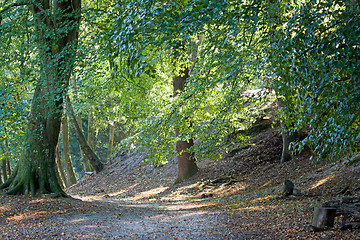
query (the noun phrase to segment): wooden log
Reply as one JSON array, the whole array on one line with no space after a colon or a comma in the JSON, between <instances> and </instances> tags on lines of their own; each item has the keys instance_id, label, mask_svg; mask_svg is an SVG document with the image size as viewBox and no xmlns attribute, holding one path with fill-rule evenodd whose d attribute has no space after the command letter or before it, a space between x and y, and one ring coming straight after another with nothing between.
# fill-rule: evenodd
<instances>
[{"instance_id":1,"label":"wooden log","mask_svg":"<svg viewBox=\"0 0 360 240\"><path fill-rule=\"evenodd\" d=\"M343 196L342 198L341 196L340 203L340 204L344 204L355 203L359 203L360 201L360 197L347 196Z\"/></svg>"},{"instance_id":2,"label":"wooden log","mask_svg":"<svg viewBox=\"0 0 360 240\"><path fill-rule=\"evenodd\" d=\"M312 223L312 227L315 229L323 229L329 227L333 227L336 214L336 208L322 207L315 207L314 210L313 218Z\"/></svg>"},{"instance_id":3,"label":"wooden log","mask_svg":"<svg viewBox=\"0 0 360 240\"><path fill-rule=\"evenodd\" d=\"M360 229L360 222L357 217L356 215L355 217L353 213L345 213L344 216L340 225L340 230L355 229Z\"/></svg>"}]
</instances>

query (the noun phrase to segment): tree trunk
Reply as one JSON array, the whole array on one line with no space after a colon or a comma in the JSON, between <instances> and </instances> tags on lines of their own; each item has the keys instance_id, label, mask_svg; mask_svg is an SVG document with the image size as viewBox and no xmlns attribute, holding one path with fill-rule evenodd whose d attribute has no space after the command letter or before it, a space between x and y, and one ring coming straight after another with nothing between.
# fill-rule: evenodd
<instances>
[{"instance_id":1,"label":"tree trunk","mask_svg":"<svg viewBox=\"0 0 360 240\"><path fill-rule=\"evenodd\" d=\"M80 149L82 160L83 165L85 173L86 172L92 172L93 170L93 169L88 158L83 149L81 145L80 144ZM85 136L84 133L83 124L82 126L82 121L81 117L76 117L77 123L79 127L80 132Z\"/></svg>"},{"instance_id":2,"label":"tree trunk","mask_svg":"<svg viewBox=\"0 0 360 240\"><path fill-rule=\"evenodd\" d=\"M12 174L11 169L10 161L11 160L7 159L7 171L9 176Z\"/></svg>"},{"instance_id":3,"label":"tree trunk","mask_svg":"<svg viewBox=\"0 0 360 240\"><path fill-rule=\"evenodd\" d=\"M2 173L4 181L6 181L8 177L7 170L7 161L6 159L2 159ZM1 176L0 178L1 180Z\"/></svg>"},{"instance_id":4,"label":"tree trunk","mask_svg":"<svg viewBox=\"0 0 360 240\"><path fill-rule=\"evenodd\" d=\"M70 120L70 123L74 131L76 137L82 150L83 150L90 163L96 172L100 172L103 168L104 167L101 161L100 160L89 146L86 140L84 135L79 126L74 112L71 105L70 99L67 95L66 101L67 99L68 109L67 107Z\"/></svg>"},{"instance_id":5,"label":"tree trunk","mask_svg":"<svg viewBox=\"0 0 360 240\"><path fill-rule=\"evenodd\" d=\"M39 194L55 193L56 196L66 196L59 183L56 175L55 152L60 129L61 117L61 111L55 111L48 108L44 101L44 95L50 95L50 99L46 99L48 102L55 97L48 93L47 94L43 93L43 90L48 90L40 82L35 91L31 112L31 119L35 119L29 124L29 129L27 133L27 147L25 150L24 155L19 164L14 178L9 178L0 188L2 189L7 188L7 194L17 194L22 193L34 195ZM60 102L55 102L57 110L62 107Z\"/></svg>"},{"instance_id":6,"label":"tree trunk","mask_svg":"<svg viewBox=\"0 0 360 240\"><path fill-rule=\"evenodd\" d=\"M282 140L283 144L282 153L280 161L280 163L284 163L292 160L293 156L292 152L290 148L290 144L294 141L295 141L297 137L296 134L289 131L287 126L285 125L283 121L281 121L280 124L281 124L281 128L283 131L282 136ZM278 98L277 97L278 108L280 109L284 107L283 100L284 99Z\"/></svg>"},{"instance_id":7,"label":"tree trunk","mask_svg":"<svg viewBox=\"0 0 360 240\"><path fill-rule=\"evenodd\" d=\"M76 184L77 181L75 175L72 162L70 153L69 140L69 128L68 123L66 115L63 120L62 129L63 148L64 154L65 165L69 184L70 185Z\"/></svg>"},{"instance_id":8,"label":"tree trunk","mask_svg":"<svg viewBox=\"0 0 360 240\"><path fill-rule=\"evenodd\" d=\"M192 176L197 173L198 169L195 158L194 153L189 152L189 149L194 146L194 142L192 138L188 140L176 142L176 146L178 166L178 174L176 182L180 182ZM179 74L179 75L174 77L173 80L174 98L183 91L185 87L186 82L189 76L189 68L184 68ZM176 136L180 134L179 129L175 129Z\"/></svg>"},{"instance_id":9,"label":"tree trunk","mask_svg":"<svg viewBox=\"0 0 360 240\"><path fill-rule=\"evenodd\" d=\"M59 175L61 179L60 179L64 186L64 187L68 187L69 185L67 180L66 177L64 169L62 165L61 159L61 155L59 150L57 146L56 151L56 162Z\"/></svg>"},{"instance_id":10,"label":"tree trunk","mask_svg":"<svg viewBox=\"0 0 360 240\"><path fill-rule=\"evenodd\" d=\"M94 116L93 112L90 112L88 115L88 143L90 147L94 152L95 150L95 135L94 120Z\"/></svg>"},{"instance_id":11,"label":"tree trunk","mask_svg":"<svg viewBox=\"0 0 360 240\"><path fill-rule=\"evenodd\" d=\"M0 186L0 189L5 189L7 194L53 194L53 196L67 196L62 189L57 178L55 155L60 130L63 105L63 96L66 95L67 88L75 59L80 18L81 0L70 0L66 1L52 0L36 0L32 2L31 8L35 21L35 33L37 37L36 42L39 53L39 78L36 84L32 102L24 153L13 173L4 184Z\"/></svg>"},{"instance_id":12,"label":"tree trunk","mask_svg":"<svg viewBox=\"0 0 360 240\"><path fill-rule=\"evenodd\" d=\"M286 127L283 122L280 122L282 130L283 128L282 141L283 145L282 149L282 153L280 163L284 163L292 160L293 156L292 157L292 153L290 149L291 139L292 138L290 133L286 129Z\"/></svg>"},{"instance_id":13,"label":"tree trunk","mask_svg":"<svg viewBox=\"0 0 360 240\"><path fill-rule=\"evenodd\" d=\"M113 148L114 141L115 129L114 125L113 124L109 124L109 135L108 150L107 158L109 159L111 156Z\"/></svg>"}]
</instances>

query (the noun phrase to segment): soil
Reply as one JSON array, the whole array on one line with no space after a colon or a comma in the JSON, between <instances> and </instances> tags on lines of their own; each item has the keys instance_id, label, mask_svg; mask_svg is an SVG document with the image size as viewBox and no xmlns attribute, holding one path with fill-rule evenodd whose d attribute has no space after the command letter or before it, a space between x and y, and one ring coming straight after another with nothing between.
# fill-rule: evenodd
<instances>
[{"instance_id":1,"label":"soil","mask_svg":"<svg viewBox=\"0 0 360 240\"><path fill-rule=\"evenodd\" d=\"M325 201L339 199L343 194L359 196L360 184L359 174L360 164L356 162L344 161L340 163L313 162L309 160L311 153L308 148L291 161L283 164L279 163L281 151L281 138L276 127L263 130L252 138L248 146L232 145L231 151L218 161L206 160L199 163L200 170L195 176L179 184L174 184L177 171L176 159L170 159L168 163L159 167L153 167L143 162L146 157L146 152L120 152L106 167L100 174L93 174L82 181L66 189L71 198L52 199L50 195L37 198L22 196L0 196L0 239L360 239L359 230L339 231L340 217L336 217L334 227L320 232L311 231L310 226L314 207L319 206ZM283 184L286 179L291 180L300 193L295 196L283 197L281 193Z\"/></svg>"}]
</instances>

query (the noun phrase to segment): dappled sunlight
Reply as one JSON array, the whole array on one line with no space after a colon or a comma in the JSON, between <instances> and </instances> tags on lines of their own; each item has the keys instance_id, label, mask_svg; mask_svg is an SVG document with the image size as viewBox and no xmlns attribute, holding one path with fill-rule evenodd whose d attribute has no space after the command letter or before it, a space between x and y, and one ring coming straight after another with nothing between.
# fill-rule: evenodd
<instances>
[{"instance_id":1,"label":"dappled sunlight","mask_svg":"<svg viewBox=\"0 0 360 240\"><path fill-rule=\"evenodd\" d=\"M333 174L332 174L328 176L320 180L319 180L312 185L312 186L308 189L313 190L319 187L324 184L336 176Z\"/></svg>"},{"instance_id":2,"label":"dappled sunlight","mask_svg":"<svg viewBox=\"0 0 360 240\"><path fill-rule=\"evenodd\" d=\"M88 220L88 218L81 217L83 218L77 218L69 220L70 223L75 223L84 222Z\"/></svg>"},{"instance_id":3,"label":"dappled sunlight","mask_svg":"<svg viewBox=\"0 0 360 240\"><path fill-rule=\"evenodd\" d=\"M10 204L5 204L7 205L3 205L1 206L0 204L0 213L11 210L12 209L14 208L10 206L12 205Z\"/></svg>"},{"instance_id":4,"label":"dappled sunlight","mask_svg":"<svg viewBox=\"0 0 360 240\"><path fill-rule=\"evenodd\" d=\"M102 193L101 195L85 195L87 196L79 195L72 195L70 196L74 198L83 201L94 201L101 200L105 197L118 197L139 185L140 184L136 183L132 185L123 189L119 190L119 191L107 194Z\"/></svg>"},{"instance_id":5,"label":"dappled sunlight","mask_svg":"<svg viewBox=\"0 0 360 240\"><path fill-rule=\"evenodd\" d=\"M215 204L211 202L202 203L186 202L181 201L161 202L154 202L150 201L142 202L131 202L133 203L125 202L112 201L110 202L115 202L120 206L128 208L149 208L161 210L166 211L184 211L199 210L210 206L214 206Z\"/></svg>"},{"instance_id":6,"label":"dappled sunlight","mask_svg":"<svg viewBox=\"0 0 360 240\"><path fill-rule=\"evenodd\" d=\"M161 206L160 207L161 209L175 211L189 210L193 210L210 206L213 206L214 204L210 202L205 203L201 203L195 204L197 203L185 204L180 202L178 203L172 203L171 205Z\"/></svg>"},{"instance_id":7,"label":"dappled sunlight","mask_svg":"<svg viewBox=\"0 0 360 240\"><path fill-rule=\"evenodd\" d=\"M149 198L161 193L168 189L170 187L159 187L147 191L141 192L133 197L127 198L130 200L134 200L134 201L146 198Z\"/></svg>"},{"instance_id":8,"label":"dappled sunlight","mask_svg":"<svg viewBox=\"0 0 360 240\"><path fill-rule=\"evenodd\" d=\"M53 201L55 200L43 198L41 199L34 199L29 201L30 204L36 204L48 202Z\"/></svg>"},{"instance_id":9,"label":"dappled sunlight","mask_svg":"<svg viewBox=\"0 0 360 240\"><path fill-rule=\"evenodd\" d=\"M273 195L267 195L267 196L255 198L255 199L250 202L253 203L263 203L265 201L271 200L269 199L276 197Z\"/></svg>"},{"instance_id":10,"label":"dappled sunlight","mask_svg":"<svg viewBox=\"0 0 360 240\"><path fill-rule=\"evenodd\" d=\"M140 184L136 183L132 185L123 189L122 189L119 191L108 194L108 196L118 196L125 193L139 185Z\"/></svg>"},{"instance_id":11,"label":"dappled sunlight","mask_svg":"<svg viewBox=\"0 0 360 240\"><path fill-rule=\"evenodd\" d=\"M235 192L245 191L249 186L250 185L244 182L238 182L229 187L225 184L220 185L217 189L212 192L216 195L221 195L225 196L233 194Z\"/></svg>"},{"instance_id":12,"label":"dappled sunlight","mask_svg":"<svg viewBox=\"0 0 360 240\"><path fill-rule=\"evenodd\" d=\"M196 183L188 185L178 188L178 191L181 192L187 191L195 188L198 188L201 183L202 182L196 182Z\"/></svg>"},{"instance_id":13,"label":"dappled sunlight","mask_svg":"<svg viewBox=\"0 0 360 240\"><path fill-rule=\"evenodd\" d=\"M36 211L34 212L27 212L17 215L12 216L7 218L8 221L23 221L29 219L35 219L51 215L52 214L60 214L66 212L58 212L49 214L49 212L47 211Z\"/></svg>"},{"instance_id":14,"label":"dappled sunlight","mask_svg":"<svg viewBox=\"0 0 360 240\"><path fill-rule=\"evenodd\" d=\"M265 188L269 186L269 185L273 183L273 180L271 180L267 182L261 186L259 187L261 188Z\"/></svg>"},{"instance_id":15,"label":"dappled sunlight","mask_svg":"<svg viewBox=\"0 0 360 240\"><path fill-rule=\"evenodd\" d=\"M102 200L102 197L95 195L83 196L75 195L70 196L73 197L75 199L82 200L80 201L90 202L95 201Z\"/></svg>"},{"instance_id":16,"label":"dappled sunlight","mask_svg":"<svg viewBox=\"0 0 360 240\"><path fill-rule=\"evenodd\" d=\"M117 196L125 193L129 190L122 190L112 193L108 194L108 196Z\"/></svg>"}]
</instances>

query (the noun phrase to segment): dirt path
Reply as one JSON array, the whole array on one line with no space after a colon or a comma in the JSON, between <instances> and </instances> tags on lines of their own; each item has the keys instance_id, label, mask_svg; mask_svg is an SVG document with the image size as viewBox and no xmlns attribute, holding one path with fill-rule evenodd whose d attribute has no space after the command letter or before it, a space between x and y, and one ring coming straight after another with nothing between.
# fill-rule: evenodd
<instances>
[{"instance_id":1,"label":"dirt path","mask_svg":"<svg viewBox=\"0 0 360 240\"><path fill-rule=\"evenodd\" d=\"M200 210L198 205L164 205L144 203L106 203L109 207L109 211L105 212L94 212L86 214L80 214L69 216L62 218L57 217L53 220L63 226L63 232L66 232L66 236L70 236L75 238L106 239L205 239L240 239L244 237L240 234L234 233L226 223L229 218L228 214Z\"/></svg>"},{"instance_id":2,"label":"dirt path","mask_svg":"<svg viewBox=\"0 0 360 240\"><path fill-rule=\"evenodd\" d=\"M199 163L200 170L195 176L179 184L174 184L177 162L172 158L165 166L153 167L143 162L146 156L144 152L135 152L113 159L101 173L93 175L66 189L66 193L74 197L65 199L37 198L22 196L0 196L0 239L171 239L304 239L338 239L347 240L360 239L359 230L340 231L341 216L336 218L334 227L326 231L320 232L309 231L313 213L313 207L320 206L326 201L339 199L346 188L349 195L360 196L360 163L352 165L343 164L309 163L309 150L297 155L294 160L283 164L277 163L281 153L281 139L276 130L272 129L252 137L252 145L244 149L238 146L220 161L205 160ZM291 179L302 193L298 196L286 198L281 197L282 185L285 179Z\"/></svg>"},{"instance_id":3,"label":"dirt path","mask_svg":"<svg viewBox=\"0 0 360 240\"><path fill-rule=\"evenodd\" d=\"M73 199L32 199L24 197L12 197L0 196L4 207L8 207L8 211L3 212L0 222L0 232L1 239L201 239L248 239L262 237L255 234L238 233L234 225L232 214L211 209L204 204L177 202L170 203L148 202L131 202L106 200L80 201Z\"/></svg>"}]
</instances>

